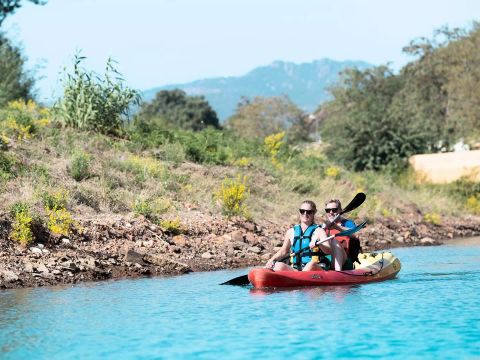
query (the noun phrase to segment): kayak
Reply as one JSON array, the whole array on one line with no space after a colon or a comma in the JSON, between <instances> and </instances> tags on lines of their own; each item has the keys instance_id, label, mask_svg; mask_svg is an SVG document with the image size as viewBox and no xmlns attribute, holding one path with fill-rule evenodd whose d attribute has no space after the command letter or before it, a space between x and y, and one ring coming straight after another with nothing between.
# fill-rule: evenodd
<instances>
[{"instance_id":1,"label":"kayak","mask_svg":"<svg viewBox=\"0 0 480 360\"><path fill-rule=\"evenodd\" d=\"M401 269L401 262L390 252L383 252L381 253L364 253L359 255L360 264L355 263L355 270L336 271L332 270L304 271L274 271L270 269L262 268L255 268L250 271L248 275L249 282L256 288L287 287L322 286L359 284L383 281L394 278Z\"/></svg>"}]
</instances>

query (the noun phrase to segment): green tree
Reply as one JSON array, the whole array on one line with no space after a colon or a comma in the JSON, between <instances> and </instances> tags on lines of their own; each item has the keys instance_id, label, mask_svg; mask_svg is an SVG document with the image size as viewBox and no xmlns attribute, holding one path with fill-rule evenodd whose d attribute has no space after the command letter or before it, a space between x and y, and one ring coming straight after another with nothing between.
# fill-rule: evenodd
<instances>
[{"instance_id":1,"label":"green tree","mask_svg":"<svg viewBox=\"0 0 480 360\"><path fill-rule=\"evenodd\" d=\"M28 72L24 70L25 62L26 61L19 48L13 45L10 40L9 40L0 33L0 106L4 106L7 102L21 98L26 99L32 98L34 79Z\"/></svg>"},{"instance_id":2,"label":"green tree","mask_svg":"<svg viewBox=\"0 0 480 360\"><path fill-rule=\"evenodd\" d=\"M7 16L14 13L15 11L16 10L22 6L21 2L23 1L19 0L0 0L0 27ZM44 0L28 0L31 2L35 4L43 5L47 2Z\"/></svg>"},{"instance_id":3,"label":"green tree","mask_svg":"<svg viewBox=\"0 0 480 360\"><path fill-rule=\"evenodd\" d=\"M150 102L142 104L141 110L138 116L140 122L156 118L162 119L167 127L182 128L180 129L199 131L211 126L215 128L220 128L219 121L216 113L203 96L188 96L183 90L177 89L175 90L163 90L157 93L154 99Z\"/></svg>"},{"instance_id":4,"label":"green tree","mask_svg":"<svg viewBox=\"0 0 480 360\"><path fill-rule=\"evenodd\" d=\"M281 132L286 131L287 135L287 140L289 143L308 140L310 135L310 124L305 113L301 110L285 95L280 97L256 97L252 100L245 98L239 103L235 113L226 121L226 127L243 137L262 140L269 135Z\"/></svg>"},{"instance_id":5,"label":"green tree","mask_svg":"<svg viewBox=\"0 0 480 360\"><path fill-rule=\"evenodd\" d=\"M393 74L389 68L384 66L374 68L363 71L352 69L346 71L343 75L343 82L330 90L335 99L325 105L329 114L322 126L322 136L329 145L327 151L328 155L355 171L367 169L379 170L390 164L397 165L403 162L409 155L423 150L424 144L423 138L424 134L408 122L398 121L390 111L391 104L395 96L403 85L402 78Z\"/></svg>"}]
</instances>

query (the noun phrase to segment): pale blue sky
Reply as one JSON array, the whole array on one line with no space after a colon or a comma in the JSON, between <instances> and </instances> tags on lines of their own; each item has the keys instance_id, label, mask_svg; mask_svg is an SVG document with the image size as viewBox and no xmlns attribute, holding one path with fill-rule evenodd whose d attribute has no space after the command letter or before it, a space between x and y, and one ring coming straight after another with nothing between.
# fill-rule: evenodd
<instances>
[{"instance_id":1,"label":"pale blue sky","mask_svg":"<svg viewBox=\"0 0 480 360\"><path fill-rule=\"evenodd\" d=\"M71 64L71 59L79 48L88 59L87 67L101 73L109 55L115 59L129 86L142 90L166 84L187 82L203 78L241 75L258 66L269 64L275 60L292 61L298 63L323 58L338 60L362 60L377 65L389 62L398 69L409 60L400 50L413 39L424 36L431 38L434 30L444 25L452 27L469 27L473 20L480 20L480 1L471 0L237 0L49 0L45 6L37 6L27 3L3 23L7 33L23 46L31 67L41 65L36 74L44 78L38 82L42 101L51 96L58 83L59 73L63 66Z\"/></svg>"}]
</instances>

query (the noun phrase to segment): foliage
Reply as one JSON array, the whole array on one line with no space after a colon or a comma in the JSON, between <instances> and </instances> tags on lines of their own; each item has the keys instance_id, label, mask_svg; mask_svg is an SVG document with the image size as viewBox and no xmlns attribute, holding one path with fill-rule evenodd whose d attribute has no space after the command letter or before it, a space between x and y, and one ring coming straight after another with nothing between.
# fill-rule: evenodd
<instances>
[{"instance_id":1,"label":"foliage","mask_svg":"<svg viewBox=\"0 0 480 360\"><path fill-rule=\"evenodd\" d=\"M72 229L75 224L74 219L73 221L72 215L67 209L63 208L53 209L47 210L48 216L48 221L47 226L51 233L57 235L62 235L66 236L70 235Z\"/></svg>"},{"instance_id":2,"label":"foliage","mask_svg":"<svg viewBox=\"0 0 480 360\"><path fill-rule=\"evenodd\" d=\"M26 140L32 138L38 131L46 126L50 123L50 113L48 109L39 106L31 100L26 101L20 100L16 100L8 103L5 109L0 111L0 131L7 144L14 138L18 140Z\"/></svg>"},{"instance_id":3,"label":"foliage","mask_svg":"<svg viewBox=\"0 0 480 360\"><path fill-rule=\"evenodd\" d=\"M261 148L256 140L240 138L229 131L216 129L210 127L201 131L191 131L179 129L174 129L166 130L159 121L153 120L149 122L134 122L133 126L129 128L129 137L132 141L130 148L133 150L153 149L160 159L180 161L186 159L193 162L205 164L215 164L220 165L232 163L243 157L249 157L257 155L261 153ZM176 154L171 154L172 150L176 150Z\"/></svg>"},{"instance_id":4,"label":"foliage","mask_svg":"<svg viewBox=\"0 0 480 360\"><path fill-rule=\"evenodd\" d=\"M143 215L145 218L152 219L153 211L152 207L150 205L150 201L146 200L148 199L137 198L135 201L134 208L134 212L136 216L141 215Z\"/></svg>"},{"instance_id":5,"label":"foliage","mask_svg":"<svg viewBox=\"0 0 480 360\"><path fill-rule=\"evenodd\" d=\"M440 225L441 223L441 218L439 214L435 212L431 212L433 213L426 213L424 216L424 220L429 223L436 225Z\"/></svg>"},{"instance_id":6,"label":"foliage","mask_svg":"<svg viewBox=\"0 0 480 360\"><path fill-rule=\"evenodd\" d=\"M480 193L476 196L472 195L467 199L466 206L467 210L468 210L474 214L480 215Z\"/></svg>"},{"instance_id":7,"label":"foliage","mask_svg":"<svg viewBox=\"0 0 480 360\"><path fill-rule=\"evenodd\" d=\"M70 174L76 181L80 181L87 178L91 176L90 169L90 160L91 162L90 156L86 153L82 151L75 151L72 157L71 161L70 170Z\"/></svg>"},{"instance_id":8,"label":"foliage","mask_svg":"<svg viewBox=\"0 0 480 360\"><path fill-rule=\"evenodd\" d=\"M22 6L21 4L22 0L0 0L0 27L7 16L13 14L16 10ZM31 2L35 4L43 5L47 2L44 0L28 0Z\"/></svg>"},{"instance_id":9,"label":"foliage","mask_svg":"<svg viewBox=\"0 0 480 360\"><path fill-rule=\"evenodd\" d=\"M5 106L8 102L22 98L25 99L31 99L33 96L33 92L34 78L23 68L25 67L26 59L19 48L12 44L12 42L6 38L0 32L0 107ZM0 0L0 24L1 22L1 4L2 0Z\"/></svg>"},{"instance_id":10,"label":"foliage","mask_svg":"<svg viewBox=\"0 0 480 360\"><path fill-rule=\"evenodd\" d=\"M177 219L169 219L161 220L159 223L160 226L164 231L169 233L173 235L177 235L182 233L183 229L181 224L180 219L176 218Z\"/></svg>"},{"instance_id":11,"label":"foliage","mask_svg":"<svg viewBox=\"0 0 480 360\"><path fill-rule=\"evenodd\" d=\"M113 59L108 59L103 78L82 68L80 63L86 58L76 55L74 62L73 74L67 74L63 80L63 98L58 101L55 108L59 120L63 125L81 129L98 131L110 135L120 135L123 131L124 120L128 115L129 107L133 104L138 104L140 97L137 91L124 86L121 74L115 69Z\"/></svg>"},{"instance_id":12,"label":"foliage","mask_svg":"<svg viewBox=\"0 0 480 360\"><path fill-rule=\"evenodd\" d=\"M67 208L66 207L68 199L68 194L66 191L48 192L46 191L41 194L42 203L46 210L55 210Z\"/></svg>"},{"instance_id":13,"label":"foliage","mask_svg":"<svg viewBox=\"0 0 480 360\"><path fill-rule=\"evenodd\" d=\"M248 211L245 203L248 192L246 181L247 180L245 176L242 179L239 175L236 179L231 179L227 178L222 182L221 189L215 193L216 197L220 201L223 214L228 217L235 216L248 216Z\"/></svg>"},{"instance_id":14,"label":"foliage","mask_svg":"<svg viewBox=\"0 0 480 360\"><path fill-rule=\"evenodd\" d=\"M285 136L285 132L279 132L281 133L274 134L267 136L264 140L264 145L273 165L280 169L282 168L282 166L279 162L278 157L280 150L284 144L283 140Z\"/></svg>"},{"instance_id":15,"label":"foliage","mask_svg":"<svg viewBox=\"0 0 480 360\"><path fill-rule=\"evenodd\" d=\"M2 179L7 180L15 177L16 173L15 169L16 161L13 155L10 154L3 151L0 151L0 179Z\"/></svg>"},{"instance_id":16,"label":"foliage","mask_svg":"<svg viewBox=\"0 0 480 360\"><path fill-rule=\"evenodd\" d=\"M340 177L341 169L337 166L331 166L325 169L325 175L330 178L334 179L338 179L339 175Z\"/></svg>"},{"instance_id":17,"label":"foliage","mask_svg":"<svg viewBox=\"0 0 480 360\"><path fill-rule=\"evenodd\" d=\"M20 243L25 246L32 242L34 238L32 230L32 224L33 218L30 211L28 204L21 202L17 202L12 205L10 212L13 217L12 229L10 233L10 238Z\"/></svg>"},{"instance_id":18,"label":"foliage","mask_svg":"<svg viewBox=\"0 0 480 360\"><path fill-rule=\"evenodd\" d=\"M434 39L420 39L414 41L403 50L417 59L408 64L396 75L385 65L363 71L351 69L344 72L342 82L330 89L334 99L322 107L323 114L328 114L322 124L322 137L330 144L328 155L353 170L400 170L405 167L407 158L413 154L452 150L452 146L463 137L474 143L480 136L480 56L477 50L480 43L480 25L476 22L470 32L458 29L451 30L444 28L437 31Z\"/></svg>"},{"instance_id":19,"label":"foliage","mask_svg":"<svg viewBox=\"0 0 480 360\"><path fill-rule=\"evenodd\" d=\"M278 133L286 131L288 143L308 140L310 130L307 125L306 116L287 96L266 98L264 97L256 97L252 100L244 98L238 105L235 114L230 117L226 123L226 127L233 130L237 134L243 137L255 139L262 139L272 134Z\"/></svg>"},{"instance_id":20,"label":"foliage","mask_svg":"<svg viewBox=\"0 0 480 360\"><path fill-rule=\"evenodd\" d=\"M202 130L209 126L216 128L220 127L217 115L203 96L189 96L182 90L177 89L175 90L163 90L157 93L154 99L149 103L144 103L137 118L136 122L147 122L153 119L162 119L165 128L178 128L197 131Z\"/></svg>"}]
</instances>

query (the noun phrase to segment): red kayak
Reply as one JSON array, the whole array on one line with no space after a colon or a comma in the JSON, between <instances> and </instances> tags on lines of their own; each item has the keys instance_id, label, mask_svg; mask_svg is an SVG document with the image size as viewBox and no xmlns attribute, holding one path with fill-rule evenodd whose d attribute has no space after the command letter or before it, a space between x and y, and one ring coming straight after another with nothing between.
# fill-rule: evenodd
<instances>
[{"instance_id":1,"label":"red kayak","mask_svg":"<svg viewBox=\"0 0 480 360\"><path fill-rule=\"evenodd\" d=\"M248 277L250 282L256 288L320 286L359 284L364 283L377 282L394 278L401 269L401 263L391 252L384 252L382 253L365 253L359 255L360 265L356 263L355 270L337 271L330 270L326 271L322 270L318 271L275 271L264 268L254 268L249 272Z\"/></svg>"}]
</instances>

